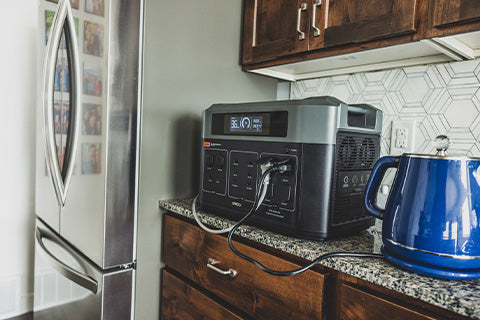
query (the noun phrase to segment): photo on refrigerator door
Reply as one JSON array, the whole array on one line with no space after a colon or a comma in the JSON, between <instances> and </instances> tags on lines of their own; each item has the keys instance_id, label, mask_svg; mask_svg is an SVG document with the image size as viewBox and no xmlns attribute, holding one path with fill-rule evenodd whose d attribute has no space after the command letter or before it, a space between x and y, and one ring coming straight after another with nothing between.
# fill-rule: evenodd
<instances>
[{"instance_id":1,"label":"photo on refrigerator door","mask_svg":"<svg viewBox=\"0 0 480 320\"><path fill-rule=\"evenodd\" d=\"M86 12L101 16L105 15L104 14L104 0L86 0L85 6L85 10Z\"/></svg>"},{"instance_id":2,"label":"photo on refrigerator door","mask_svg":"<svg viewBox=\"0 0 480 320\"><path fill-rule=\"evenodd\" d=\"M83 93L88 95L97 96L102 96L102 87L103 83L102 76L102 71L101 67L88 65L89 64L84 63L83 74Z\"/></svg>"},{"instance_id":3,"label":"photo on refrigerator door","mask_svg":"<svg viewBox=\"0 0 480 320\"><path fill-rule=\"evenodd\" d=\"M55 100L54 103L53 118L54 116L54 130L56 134L68 134L70 110L70 105L68 101L61 101Z\"/></svg>"},{"instance_id":4,"label":"photo on refrigerator door","mask_svg":"<svg viewBox=\"0 0 480 320\"><path fill-rule=\"evenodd\" d=\"M55 13L54 11L46 10L45 11L45 44L48 44L48 42ZM78 39L79 31L79 19L75 17L74 16L74 21L77 39ZM66 48L65 37L64 33L62 33L62 36L59 47L60 49L64 49Z\"/></svg>"},{"instance_id":5,"label":"photo on refrigerator door","mask_svg":"<svg viewBox=\"0 0 480 320\"><path fill-rule=\"evenodd\" d=\"M69 125L70 115L70 103L68 102L63 101L62 106L62 112L61 117L62 115L62 120L61 133L66 135L67 134L68 134Z\"/></svg>"},{"instance_id":6,"label":"photo on refrigerator door","mask_svg":"<svg viewBox=\"0 0 480 320\"><path fill-rule=\"evenodd\" d=\"M97 104L84 103L82 113L82 133L85 135L101 135L102 131L102 106Z\"/></svg>"},{"instance_id":7,"label":"photo on refrigerator door","mask_svg":"<svg viewBox=\"0 0 480 320\"><path fill-rule=\"evenodd\" d=\"M53 20L55 13L54 11L46 10L45 13L45 36L46 34L45 41L46 45L48 42L49 36L50 34L53 21Z\"/></svg>"},{"instance_id":8,"label":"photo on refrigerator door","mask_svg":"<svg viewBox=\"0 0 480 320\"><path fill-rule=\"evenodd\" d=\"M81 0L70 0L71 6L71 7L75 9L79 9L79 1ZM48 0L48 1L56 3L58 3L58 0Z\"/></svg>"},{"instance_id":9,"label":"photo on refrigerator door","mask_svg":"<svg viewBox=\"0 0 480 320\"><path fill-rule=\"evenodd\" d=\"M70 92L70 77L69 72L70 74L69 63L67 57L62 57L61 68L62 68L61 77L61 84L62 86L61 91L64 92Z\"/></svg>"},{"instance_id":10,"label":"photo on refrigerator door","mask_svg":"<svg viewBox=\"0 0 480 320\"><path fill-rule=\"evenodd\" d=\"M84 53L96 56L103 56L103 47L104 29L103 25L86 21L84 23Z\"/></svg>"},{"instance_id":11,"label":"photo on refrigerator door","mask_svg":"<svg viewBox=\"0 0 480 320\"><path fill-rule=\"evenodd\" d=\"M55 13L54 11L46 10L45 13L45 28L46 40L46 44L48 44L48 42L50 35L54 17ZM59 49L64 49L66 48L66 44L64 32L62 32L61 38L60 40Z\"/></svg>"},{"instance_id":12,"label":"photo on refrigerator door","mask_svg":"<svg viewBox=\"0 0 480 320\"><path fill-rule=\"evenodd\" d=\"M54 109L53 113L54 119L54 130L56 134L60 134L61 132L61 119L62 121L61 112L62 107L61 109L62 102L57 100L55 101L54 102Z\"/></svg>"},{"instance_id":13,"label":"photo on refrigerator door","mask_svg":"<svg viewBox=\"0 0 480 320\"><path fill-rule=\"evenodd\" d=\"M82 174L101 174L101 143L83 143L82 146Z\"/></svg>"}]
</instances>

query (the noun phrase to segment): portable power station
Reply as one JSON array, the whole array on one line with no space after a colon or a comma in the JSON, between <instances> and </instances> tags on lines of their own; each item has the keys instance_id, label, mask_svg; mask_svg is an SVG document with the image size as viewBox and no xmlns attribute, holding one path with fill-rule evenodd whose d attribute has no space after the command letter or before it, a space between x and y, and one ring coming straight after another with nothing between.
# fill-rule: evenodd
<instances>
[{"instance_id":1,"label":"portable power station","mask_svg":"<svg viewBox=\"0 0 480 320\"><path fill-rule=\"evenodd\" d=\"M383 112L366 103L348 105L333 97L325 96L297 100L231 104L214 104L203 112L203 121L199 203L206 211L238 221L249 212L254 203L256 188L261 172L256 163L262 158L289 162L290 170L282 173L276 172L271 174L265 199L255 214L245 223L295 237L309 239L324 239L348 235L367 228L374 223L374 218L365 211L363 203L364 190L373 166L380 156L380 138Z\"/></svg>"}]
</instances>

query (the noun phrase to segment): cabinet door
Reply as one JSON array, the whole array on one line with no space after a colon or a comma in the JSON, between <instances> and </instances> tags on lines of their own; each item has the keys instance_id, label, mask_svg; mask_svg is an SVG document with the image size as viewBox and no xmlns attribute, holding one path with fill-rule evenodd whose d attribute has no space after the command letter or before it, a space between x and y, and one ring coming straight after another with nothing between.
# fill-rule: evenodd
<instances>
[{"instance_id":1,"label":"cabinet door","mask_svg":"<svg viewBox=\"0 0 480 320\"><path fill-rule=\"evenodd\" d=\"M309 30L309 14L311 7L310 0L245 0L243 44L243 51L242 64L271 60L278 57L305 51L308 49Z\"/></svg>"},{"instance_id":2,"label":"cabinet door","mask_svg":"<svg viewBox=\"0 0 480 320\"><path fill-rule=\"evenodd\" d=\"M384 319L388 317L389 320L401 320L405 319L414 320L433 320L436 318L422 314L366 292L360 290L345 284L341 284L340 309L340 313L339 318L343 320L357 320L380 319Z\"/></svg>"},{"instance_id":3,"label":"cabinet door","mask_svg":"<svg viewBox=\"0 0 480 320\"><path fill-rule=\"evenodd\" d=\"M332 46L350 43L356 43L376 39L384 38L396 35L411 33L415 33L415 16L417 4L417 0L380 0L360 1L338 0L330 0L328 4L328 10L325 34L325 46Z\"/></svg>"},{"instance_id":4,"label":"cabinet door","mask_svg":"<svg viewBox=\"0 0 480 320\"><path fill-rule=\"evenodd\" d=\"M325 23L327 20L326 16L327 11L328 0L312 0L312 7L310 17L310 29L309 50L319 49L324 47L324 35L326 26Z\"/></svg>"},{"instance_id":5,"label":"cabinet door","mask_svg":"<svg viewBox=\"0 0 480 320\"><path fill-rule=\"evenodd\" d=\"M167 320L177 319L181 320L208 319L237 320L241 320L241 318L212 299L196 289L187 284L169 272L163 270L162 277L163 281L162 296L162 319Z\"/></svg>"},{"instance_id":6,"label":"cabinet door","mask_svg":"<svg viewBox=\"0 0 480 320\"><path fill-rule=\"evenodd\" d=\"M469 21L480 20L480 5L478 0L437 0L433 2L434 6L434 27L440 27L460 23L471 22Z\"/></svg>"}]
</instances>

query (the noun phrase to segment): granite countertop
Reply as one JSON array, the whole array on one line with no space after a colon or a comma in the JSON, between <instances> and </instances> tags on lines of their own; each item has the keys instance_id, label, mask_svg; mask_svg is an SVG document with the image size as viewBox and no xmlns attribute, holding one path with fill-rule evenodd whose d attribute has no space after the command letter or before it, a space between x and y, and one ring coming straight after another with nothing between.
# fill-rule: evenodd
<instances>
[{"instance_id":1,"label":"granite countertop","mask_svg":"<svg viewBox=\"0 0 480 320\"><path fill-rule=\"evenodd\" d=\"M376 258L332 258L323 260L320 264L398 292L403 294L475 319L480 319L480 279L466 281L444 280L419 275L399 269L385 260ZM347 252L372 252L379 253L382 242L380 229L373 227L357 235L345 238L325 241L312 241L293 238L246 225L239 228L236 233L243 237L308 260L312 260L325 253L338 251ZM187 217L194 218L191 209L192 199L184 200L168 200L159 202L159 207ZM206 213L197 208L198 213L203 222L220 229L233 225L232 221L215 215Z\"/></svg>"}]
</instances>

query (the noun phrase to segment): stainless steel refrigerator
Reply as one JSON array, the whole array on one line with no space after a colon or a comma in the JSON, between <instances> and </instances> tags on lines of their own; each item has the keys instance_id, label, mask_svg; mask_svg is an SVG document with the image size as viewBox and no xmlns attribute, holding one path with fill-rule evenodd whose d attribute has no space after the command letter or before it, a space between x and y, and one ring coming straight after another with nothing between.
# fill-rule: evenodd
<instances>
[{"instance_id":1,"label":"stainless steel refrigerator","mask_svg":"<svg viewBox=\"0 0 480 320\"><path fill-rule=\"evenodd\" d=\"M39 66L37 116L36 169L36 197L34 319L133 319L135 300L136 232L141 106L141 83L140 79L143 23L143 0L39 0Z\"/></svg>"}]
</instances>

